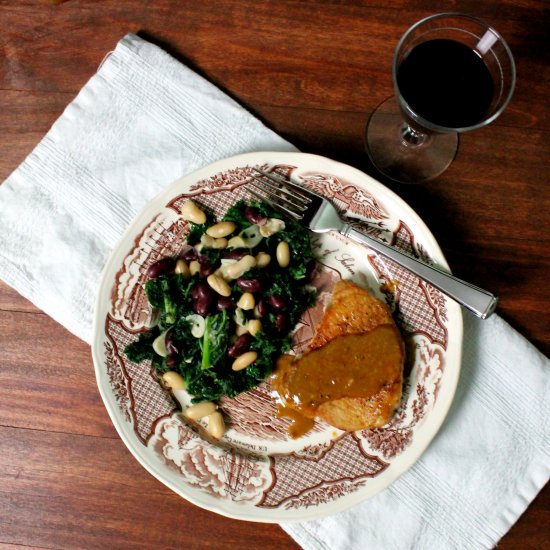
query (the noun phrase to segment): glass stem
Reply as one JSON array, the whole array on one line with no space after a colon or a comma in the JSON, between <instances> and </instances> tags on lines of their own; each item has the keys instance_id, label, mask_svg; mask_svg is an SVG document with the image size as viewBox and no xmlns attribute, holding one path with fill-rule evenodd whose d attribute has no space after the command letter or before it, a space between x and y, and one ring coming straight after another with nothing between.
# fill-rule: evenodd
<instances>
[{"instance_id":1,"label":"glass stem","mask_svg":"<svg viewBox=\"0 0 550 550\"><path fill-rule=\"evenodd\" d=\"M420 147L426 143L430 136L417 130L404 122L401 129L401 137L403 145L410 147Z\"/></svg>"}]
</instances>

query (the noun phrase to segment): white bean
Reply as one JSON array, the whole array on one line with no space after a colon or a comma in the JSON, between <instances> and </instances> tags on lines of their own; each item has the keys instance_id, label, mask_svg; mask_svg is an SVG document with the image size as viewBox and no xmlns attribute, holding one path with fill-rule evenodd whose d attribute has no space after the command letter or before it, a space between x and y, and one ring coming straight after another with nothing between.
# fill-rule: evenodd
<instances>
[{"instance_id":1,"label":"white bean","mask_svg":"<svg viewBox=\"0 0 550 550\"><path fill-rule=\"evenodd\" d=\"M193 275L194 275L200 272L200 263L196 260L192 260L189 265L190 274Z\"/></svg>"},{"instance_id":2,"label":"white bean","mask_svg":"<svg viewBox=\"0 0 550 550\"><path fill-rule=\"evenodd\" d=\"M206 223L206 215L193 201L189 200L184 203L181 210L181 214L184 219L200 225Z\"/></svg>"},{"instance_id":3,"label":"white bean","mask_svg":"<svg viewBox=\"0 0 550 550\"><path fill-rule=\"evenodd\" d=\"M222 414L217 411L208 416L208 422L206 430L210 435L216 439L220 439L224 435L225 431L225 425Z\"/></svg>"},{"instance_id":4,"label":"white bean","mask_svg":"<svg viewBox=\"0 0 550 550\"><path fill-rule=\"evenodd\" d=\"M247 333L248 331L248 323L245 325L237 325L236 328L235 332L236 336L240 336Z\"/></svg>"},{"instance_id":5,"label":"white bean","mask_svg":"<svg viewBox=\"0 0 550 550\"><path fill-rule=\"evenodd\" d=\"M177 390L183 390L187 387L185 381L182 376L178 373L174 371L168 371L163 373L161 377L165 387L174 391Z\"/></svg>"},{"instance_id":6,"label":"white bean","mask_svg":"<svg viewBox=\"0 0 550 550\"><path fill-rule=\"evenodd\" d=\"M290 249L288 243L285 241L281 241L278 245L276 251L276 255L277 261L281 267L285 268L289 265L290 261Z\"/></svg>"},{"instance_id":7,"label":"white bean","mask_svg":"<svg viewBox=\"0 0 550 550\"><path fill-rule=\"evenodd\" d=\"M236 279L240 277L249 270L256 265L256 259L250 255L246 255L237 262L228 266L226 272L229 278Z\"/></svg>"},{"instance_id":8,"label":"white bean","mask_svg":"<svg viewBox=\"0 0 550 550\"><path fill-rule=\"evenodd\" d=\"M206 232L209 236L216 238L220 238L225 237L229 235L234 232L236 227L235 223L228 221L220 222L208 228Z\"/></svg>"},{"instance_id":9,"label":"white bean","mask_svg":"<svg viewBox=\"0 0 550 550\"><path fill-rule=\"evenodd\" d=\"M237 260L231 259L222 259L221 262L221 266L214 273L225 280L229 280L230 278L227 274L227 270L228 266L233 264L237 262Z\"/></svg>"},{"instance_id":10,"label":"white bean","mask_svg":"<svg viewBox=\"0 0 550 550\"><path fill-rule=\"evenodd\" d=\"M256 255L256 267L261 268L265 267L269 264L271 260L271 256L267 253L262 251Z\"/></svg>"},{"instance_id":11,"label":"white bean","mask_svg":"<svg viewBox=\"0 0 550 550\"><path fill-rule=\"evenodd\" d=\"M184 415L193 420L198 420L206 416L208 416L216 411L216 405L212 402L208 401L204 401L190 406L184 411Z\"/></svg>"},{"instance_id":12,"label":"white bean","mask_svg":"<svg viewBox=\"0 0 550 550\"><path fill-rule=\"evenodd\" d=\"M215 274L212 274L207 277L207 282L210 287L216 292L222 296L229 297L231 294L231 289L226 281L221 277Z\"/></svg>"},{"instance_id":13,"label":"white bean","mask_svg":"<svg viewBox=\"0 0 550 550\"><path fill-rule=\"evenodd\" d=\"M253 294L249 292L244 292L241 296L239 300L236 305L243 310L250 310L254 309L255 305L255 300Z\"/></svg>"},{"instance_id":14,"label":"white bean","mask_svg":"<svg viewBox=\"0 0 550 550\"><path fill-rule=\"evenodd\" d=\"M268 237L280 231L285 229L285 223L283 220L275 218L269 218L265 224L259 228L260 234L264 237Z\"/></svg>"},{"instance_id":15,"label":"white bean","mask_svg":"<svg viewBox=\"0 0 550 550\"><path fill-rule=\"evenodd\" d=\"M227 247L228 243L227 239L223 238L215 238L204 233L201 237L201 250L203 246L204 247L218 249L223 249Z\"/></svg>"},{"instance_id":16,"label":"white bean","mask_svg":"<svg viewBox=\"0 0 550 550\"><path fill-rule=\"evenodd\" d=\"M228 244L228 248L246 248L246 244L244 240L241 236L236 236L229 239Z\"/></svg>"},{"instance_id":17,"label":"white bean","mask_svg":"<svg viewBox=\"0 0 550 550\"><path fill-rule=\"evenodd\" d=\"M252 319L250 320L249 320L247 325L248 331L252 336L254 336L259 332L262 330L262 324L260 320L258 319Z\"/></svg>"},{"instance_id":18,"label":"white bean","mask_svg":"<svg viewBox=\"0 0 550 550\"><path fill-rule=\"evenodd\" d=\"M232 365L232 370L239 371L247 367L252 364L256 360L258 356L257 352L253 351L249 351L244 353L235 359Z\"/></svg>"},{"instance_id":19,"label":"white bean","mask_svg":"<svg viewBox=\"0 0 550 550\"><path fill-rule=\"evenodd\" d=\"M181 258L177 260L175 268L175 273L177 274L181 274L185 280L186 279L190 277L190 272L189 267L185 261L185 260Z\"/></svg>"}]
</instances>

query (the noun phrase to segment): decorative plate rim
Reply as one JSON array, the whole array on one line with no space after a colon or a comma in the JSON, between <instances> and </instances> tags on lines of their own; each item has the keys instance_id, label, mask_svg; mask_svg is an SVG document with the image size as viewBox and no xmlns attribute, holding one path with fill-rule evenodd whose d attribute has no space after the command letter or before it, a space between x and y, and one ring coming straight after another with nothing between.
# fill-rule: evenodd
<instances>
[{"instance_id":1,"label":"decorative plate rim","mask_svg":"<svg viewBox=\"0 0 550 550\"><path fill-rule=\"evenodd\" d=\"M448 265L436 240L419 216L395 193L368 175L348 165L317 155L295 152L253 152L222 159L176 180L164 188L157 196L147 203L129 225L113 249L102 271L94 309L92 351L96 379L101 396L113 424L119 435L132 454L149 473L186 500L205 509L231 518L265 523L294 522L315 519L342 511L370 498L387 487L408 470L420 457L438 432L447 415L455 394L461 369L463 330L462 313L459 305L452 301L448 302L449 324L453 321L453 337L450 341L450 360L445 370L446 377L426 423L409 448L391 461L391 467L384 476L371 478L368 489L358 490L332 502L321 510L316 506L300 510L294 509L291 517L287 511L278 508L262 509L215 498L197 491L187 492L170 479L161 463L151 460L149 449L137 440L135 432L128 428L109 395L113 391L104 371L102 346L104 342L105 319L103 303L105 295L110 295L114 279L112 275L120 266L118 260L122 246L135 239L136 228L142 228L151 218L152 213L158 205L163 205L176 194L176 190L190 183L200 181L228 169L253 164L284 164L312 168L320 172L339 176L366 188L377 197L383 196L386 204L390 203L392 213L413 221L415 226L422 230L422 245L430 252L430 257L447 270Z\"/></svg>"}]
</instances>

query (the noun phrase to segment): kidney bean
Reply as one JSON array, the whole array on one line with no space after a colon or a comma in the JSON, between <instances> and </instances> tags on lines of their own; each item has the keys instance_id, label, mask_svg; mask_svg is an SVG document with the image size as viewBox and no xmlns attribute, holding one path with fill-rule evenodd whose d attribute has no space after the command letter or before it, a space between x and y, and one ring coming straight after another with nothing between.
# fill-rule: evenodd
<instances>
[{"instance_id":1,"label":"kidney bean","mask_svg":"<svg viewBox=\"0 0 550 550\"><path fill-rule=\"evenodd\" d=\"M286 328L287 323L286 316L282 313L280 313L276 315L275 323L276 327L279 332L284 332Z\"/></svg>"},{"instance_id":2,"label":"kidney bean","mask_svg":"<svg viewBox=\"0 0 550 550\"><path fill-rule=\"evenodd\" d=\"M166 358L166 363L168 367L173 368L177 367L178 363L178 358L176 355L172 354L173 355L168 355Z\"/></svg>"},{"instance_id":3,"label":"kidney bean","mask_svg":"<svg viewBox=\"0 0 550 550\"><path fill-rule=\"evenodd\" d=\"M280 297L276 295L270 295L267 299L268 302L271 307L276 310L280 310L284 308L285 304L284 300Z\"/></svg>"},{"instance_id":4,"label":"kidney bean","mask_svg":"<svg viewBox=\"0 0 550 550\"><path fill-rule=\"evenodd\" d=\"M207 277L212 274L216 271L215 267L209 263L205 263L200 265L200 272L201 276L206 277Z\"/></svg>"},{"instance_id":5,"label":"kidney bean","mask_svg":"<svg viewBox=\"0 0 550 550\"><path fill-rule=\"evenodd\" d=\"M238 278L236 282L237 286L243 290L250 292L257 292L261 290L262 286L260 279L251 278L247 279L248 278Z\"/></svg>"},{"instance_id":6,"label":"kidney bean","mask_svg":"<svg viewBox=\"0 0 550 550\"><path fill-rule=\"evenodd\" d=\"M210 312L216 299L215 293L205 281L201 281L196 284L191 292L191 297L193 300L193 310L200 315L205 316Z\"/></svg>"},{"instance_id":7,"label":"kidney bean","mask_svg":"<svg viewBox=\"0 0 550 550\"><path fill-rule=\"evenodd\" d=\"M198 255L197 259L200 265L200 272L201 276L206 277L207 277L213 273L216 269L210 262L210 261L206 255Z\"/></svg>"},{"instance_id":8,"label":"kidney bean","mask_svg":"<svg viewBox=\"0 0 550 550\"><path fill-rule=\"evenodd\" d=\"M230 259L239 260L245 256L249 253L248 249L238 248L236 249L228 250L224 250L222 257L225 259Z\"/></svg>"},{"instance_id":9,"label":"kidney bean","mask_svg":"<svg viewBox=\"0 0 550 550\"><path fill-rule=\"evenodd\" d=\"M165 337L165 342L167 353L170 355L177 354L178 352L177 348L175 346L173 341L171 337L171 331L168 331Z\"/></svg>"},{"instance_id":10,"label":"kidney bean","mask_svg":"<svg viewBox=\"0 0 550 550\"><path fill-rule=\"evenodd\" d=\"M267 303L262 299L261 298L256 307L257 307L258 314L262 317L267 314L268 310Z\"/></svg>"},{"instance_id":11,"label":"kidney bean","mask_svg":"<svg viewBox=\"0 0 550 550\"><path fill-rule=\"evenodd\" d=\"M262 225L267 221L267 217L260 212L257 208L253 207L246 207L245 212L245 216L247 220L254 224Z\"/></svg>"},{"instance_id":12,"label":"kidney bean","mask_svg":"<svg viewBox=\"0 0 550 550\"><path fill-rule=\"evenodd\" d=\"M220 296L217 300L217 309L220 311L227 309L233 309L235 306L233 302L230 297Z\"/></svg>"},{"instance_id":13,"label":"kidney bean","mask_svg":"<svg viewBox=\"0 0 550 550\"><path fill-rule=\"evenodd\" d=\"M238 337L228 351L228 355L233 358L235 358L241 355L249 350L252 339L251 334L247 333Z\"/></svg>"},{"instance_id":14,"label":"kidney bean","mask_svg":"<svg viewBox=\"0 0 550 550\"><path fill-rule=\"evenodd\" d=\"M146 274L147 278L152 279L157 277L161 275L174 270L175 266L175 260L170 258L164 258L151 265L147 270Z\"/></svg>"},{"instance_id":15,"label":"kidney bean","mask_svg":"<svg viewBox=\"0 0 550 550\"><path fill-rule=\"evenodd\" d=\"M213 296L200 296L194 301L193 306L193 311L198 314L204 317L208 315L210 312L214 301Z\"/></svg>"},{"instance_id":16,"label":"kidney bean","mask_svg":"<svg viewBox=\"0 0 550 550\"><path fill-rule=\"evenodd\" d=\"M189 250L184 253L183 258L188 262L192 261L197 259L197 253L195 249L194 248L190 248Z\"/></svg>"},{"instance_id":17,"label":"kidney bean","mask_svg":"<svg viewBox=\"0 0 550 550\"><path fill-rule=\"evenodd\" d=\"M199 281L193 288L191 292L191 296L194 301L200 297L212 295L212 290L206 281Z\"/></svg>"}]
</instances>

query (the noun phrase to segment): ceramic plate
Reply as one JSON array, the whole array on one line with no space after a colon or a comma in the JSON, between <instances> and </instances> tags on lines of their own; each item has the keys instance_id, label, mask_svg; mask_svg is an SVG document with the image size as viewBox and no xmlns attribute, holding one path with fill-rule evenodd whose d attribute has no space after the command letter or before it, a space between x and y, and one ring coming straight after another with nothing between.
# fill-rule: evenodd
<instances>
[{"instance_id":1,"label":"ceramic plate","mask_svg":"<svg viewBox=\"0 0 550 550\"><path fill-rule=\"evenodd\" d=\"M178 215L183 202L191 197L220 215L239 198L247 198L246 182L252 167L275 168L332 200L344 215L354 218L364 231L429 262L448 267L436 242L422 221L401 199L372 178L348 166L321 157L297 153L251 153L218 162L171 184L142 211L118 244L104 270L95 311L93 354L98 386L113 423L130 451L151 474L184 498L204 508L231 517L253 521L274 522L305 520L338 512L376 494L405 472L420 456L441 425L451 403L459 375L462 344L462 316L458 305L412 274L375 253L336 234L312 235L321 268L314 283L318 290L318 304L304 315L294 335L294 350L301 352L311 337L337 279L350 278L369 289L390 306L408 347L403 403L391 421L385 428L345 433L320 422L303 438L293 440L287 436L287 419L276 418L276 406L267 383L233 399L223 399L221 406L230 427L220 444L213 444L183 422L177 403L155 380L150 365L129 363L122 351L149 323L151 314L143 288L147 268L163 256L177 256L184 248L189 225Z\"/></svg>"}]
</instances>

